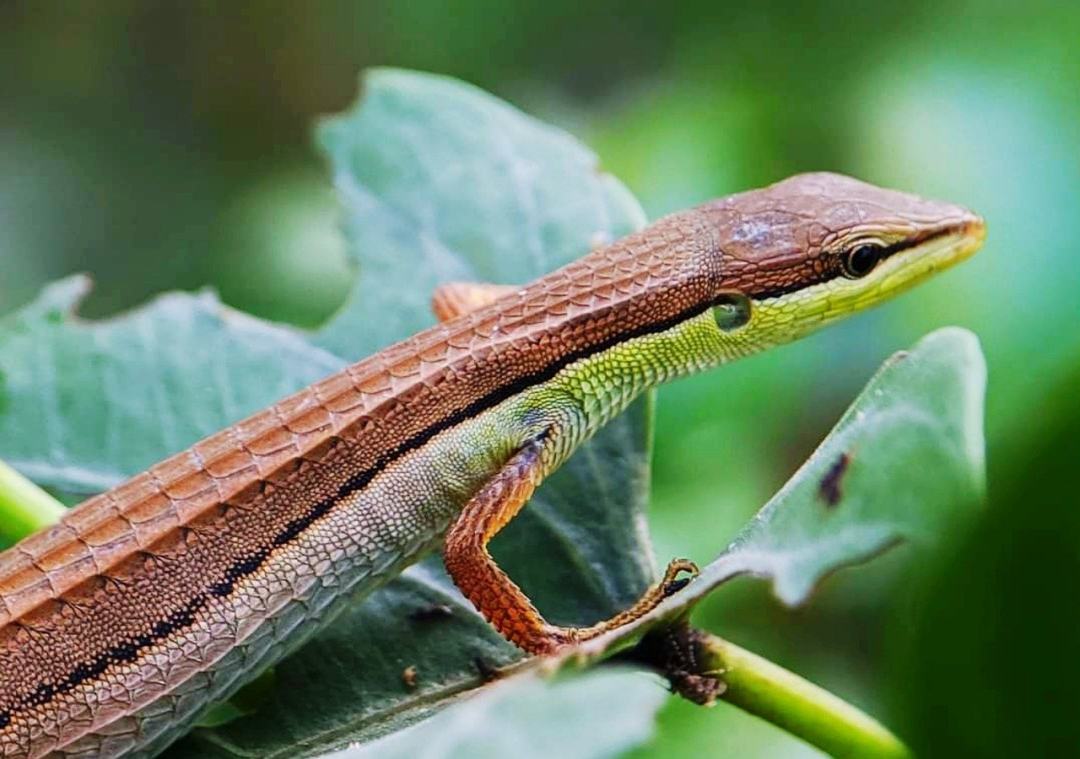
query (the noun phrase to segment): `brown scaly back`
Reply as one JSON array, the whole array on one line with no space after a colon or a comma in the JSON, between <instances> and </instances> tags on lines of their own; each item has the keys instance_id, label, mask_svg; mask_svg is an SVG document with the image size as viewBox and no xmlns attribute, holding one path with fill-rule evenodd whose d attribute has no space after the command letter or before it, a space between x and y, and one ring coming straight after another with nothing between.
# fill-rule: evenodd
<instances>
[{"instance_id":1,"label":"brown scaly back","mask_svg":"<svg viewBox=\"0 0 1080 759\"><path fill-rule=\"evenodd\" d=\"M233 587L330 510L347 493L359 488L398 456L585 354L704 307L712 284L688 265L700 252L695 216L670 217L645 231L596 252L476 312L431 329L352 366L199 443L112 490L77 506L56 526L11 548L0 559L0 713L10 713L40 700L34 693L57 693L105 670L111 657L138 655L138 646L153 644L216 597L227 596Z\"/></svg>"}]
</instances>

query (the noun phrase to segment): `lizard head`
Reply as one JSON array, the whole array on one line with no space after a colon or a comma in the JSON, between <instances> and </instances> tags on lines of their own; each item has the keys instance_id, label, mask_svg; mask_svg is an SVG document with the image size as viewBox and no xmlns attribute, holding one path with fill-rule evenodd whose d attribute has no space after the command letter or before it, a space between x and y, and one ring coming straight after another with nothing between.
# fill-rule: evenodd
<instances>
[{"instance_id":1,"label":"lizard head","mask_svg":"<svg viewBox=\"0 0 1080 759\"><path fill-rule=\"evenodd\" d=\"M768 187L735 195L700 206L715 243L710 254L720 274L714 280L717 291L713 313L731 352L742 354L796 338L847 315L878 304L975 253L986 236L982 218L960 206L881 188L836 173L800 174Z\"/></svg>"}]
</instances>

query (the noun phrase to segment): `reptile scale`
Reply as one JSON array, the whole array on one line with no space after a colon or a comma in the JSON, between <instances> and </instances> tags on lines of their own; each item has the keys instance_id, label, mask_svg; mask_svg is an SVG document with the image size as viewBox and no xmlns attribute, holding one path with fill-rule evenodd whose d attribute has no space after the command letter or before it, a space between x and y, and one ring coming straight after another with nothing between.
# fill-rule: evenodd
<instances>
[{"instance_id":1,"label":"reptile scale","mask_svg":"<svg viewBox=\"0 0 1080 759\"><path fill-rule=\"evenodd\" d=\"M297 646L341 609L343 601L371 591L432 550L441 549L452 580L500 633L528 653L542 655L617 627L654 607L691 564L677 560L636 605L612 619L581 630L551 626L489 556L485 544L523 507L538 484L599 428L650 386L786 342L885 299L974 253L986 235L982 219L961 207L880 188L837 174L813 173L723 198L665 218L522 287L451 283L433 294L439 324L328 377L72 509L61 522L0 554L0 757L152 756L187 731L207 705L226 697Z\"/></svg>"}]
</instances>

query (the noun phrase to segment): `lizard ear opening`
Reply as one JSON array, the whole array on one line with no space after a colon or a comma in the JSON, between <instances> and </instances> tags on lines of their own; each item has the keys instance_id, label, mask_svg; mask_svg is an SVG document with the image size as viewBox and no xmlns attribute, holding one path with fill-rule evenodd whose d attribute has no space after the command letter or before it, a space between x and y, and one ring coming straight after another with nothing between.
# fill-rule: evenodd
<instances>
[{"instance_id":1,"label":"lizard ear opening","mask_svg":"<svg viewBox=\"0 0 1080 759\"><path fill-rule=\"evenodd\" d=\"M752 307L750 299L741 292L732 290L720 293L713 301L712 313L718 327L724 332L732 332L744 326L750 321L752 314Z\"/></svg>"},{"instance_id":2,"label":"lizard ear opening","mask_svg":"<svg viewBox=\"0 0 1080 759\"><path fill-rule=\"evenodd\" d=\"M432 310L440 322L446 322L486 306L502 297L518 290L516 286L469 282L449 282L437 286L432 297Z\"/></svg>"}]
</instances>

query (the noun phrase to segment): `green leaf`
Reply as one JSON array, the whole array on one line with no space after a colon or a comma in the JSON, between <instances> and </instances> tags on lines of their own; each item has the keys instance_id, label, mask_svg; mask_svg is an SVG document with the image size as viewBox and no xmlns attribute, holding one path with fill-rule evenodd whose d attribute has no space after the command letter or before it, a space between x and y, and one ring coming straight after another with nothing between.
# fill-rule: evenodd
<instances>
[{"instance_id":1,"label":"green leaf","mask_svg":"<svg viewBox=\"0 0 1080 759\"><path fill-rule=\"evenodd\" d=\"M805 601L817 583L833 571L869 559L900 542L926 547L946 532L946 526L983 501L985 477L983 422L986 368L976 336L960 328L944 328L925 337L909 352L898 352L885 363L812 456L739 534L723 554L702 571L690 585L637 622L585 645L580 653L597 657L636 638L657 623L682 615L717 586L740 574L770 579L778 598L791 606Z\"/></svg>"},{"instance_id":2,"label":"green leaf","mask_svg":"<svg viewBox=\"0 0 1080 759\"><path fill-rule=\"evenodd\" d=\"M343 356L363 356L430 324L430 295L437 283L456 280L522 284L576 258L600 242L617 239L644 225L646 217L636 201L616 179L598 170L597 156L562 131L532 118L476 88L448 78L390 69L373 69L364 76L362 101L349 112L326 120L318 131L318 143L329 158L344 215L350 257L364 272L344 309L318 334L318 341Z\"/></svg>"},{"instance_id":3,"label":"green leaf","mask_svg":"<svg viewBox=\"0 0 1080 759\"><path fill-rule=\"evenodd\" d=\"M299 331L258 320L223 306L212 293L163 295L135 311L104 321L84 321L74 311L90 289L90 280L77 275L51 284L32 304L0 321L0 377L4 378L5 400L0 409L0 457L36 482L81 495L106 490L169 455L341 367L344 361L305 340Z\"/></svg>"},{"instance_id":4,"label":"green leaf","mask_svg":"<svg viewBox=\"0 0 1080 759\"><path fill-rule=\"evenodd\" d=\"M614 756L647 740L652 732L652 716L667 696L656 677L630 670L610 668L570 680L548 683L533 675L520 677L494 686L422 724L369 743L333 754L334 759L402 759L426 755L436 746L438 755L497 759L502 757L584 759Z\"/></svg>"},{"instance_id":5,"label":"green leaf","mask_svg":"<svg viewBox=\"0 0 1080 759\"><path fill-rule=\"evenodd\" d=\"M428 304L434 284L452 278L524 283L579 256L597 242L622 236L645 222L639 205L614 179L598 170L595 156L570 137L463 83L433 76L380 69L368 75L361 104L319 130L342 202L350 256L362 269L351 298L324 329L308 334L248 317L220 304L212 294L167 294L129 313L99 322L81 320L74 311L90 285L83 277L56 282L29 306L0 322L0 456L40 483L83 494L99 491L352 360L433 323ZM256 714L198 734L174 752L203 755L209 742L224 753L320 751L397 727L432 711L455 695L483 684L482 667L507 665L521 656L476 616L443 575L436 558L346 611L332 627L276 669L275 686ZM650 582L654 569L643 512L647 498L651 399L643 399L603 432L543 486L524 513L492 546L497 556L553 619L568 623L593 622L627 606ZM401 672L412 664L419 673L415 690L404 685ZM449 607L449 617L424 611Z\"/></svg>"},{"instance_id":6,"label":"green leaf","mask_svg":"<svg viewBox=\"0 0 1080 759\"><path fill-rule=\"evenodd\" d=\"M789 606L802 602L822 578L843 566L863 561L895 544L905 542L926 545L944 534L946 525L963 509L982 502L985 478L983 411L987 370L976 336L965 330L947 327L925 337L909 352L897 353L883 366L814 454L744 529L711 571L751 574L772 579L776 595Z\"/></svg>"}]
</instances>

